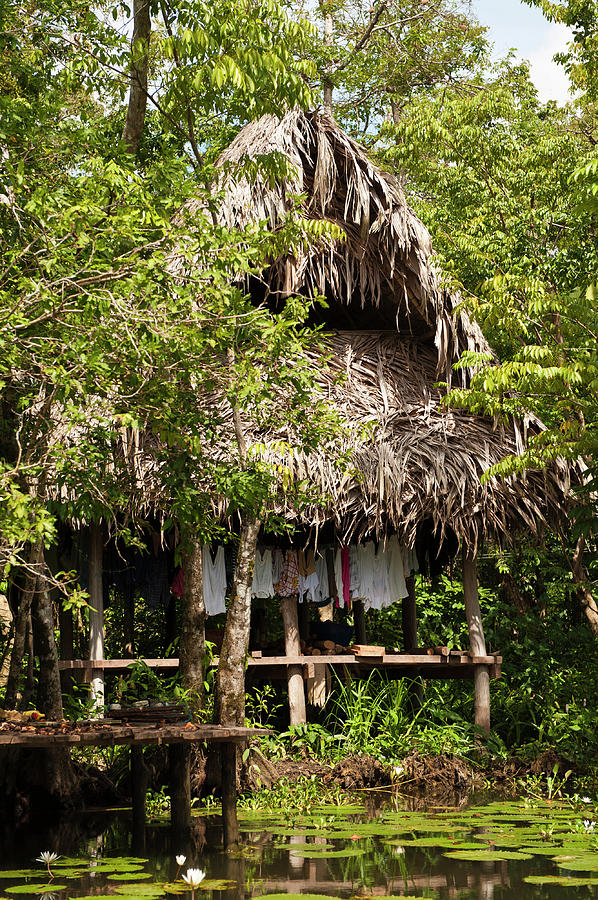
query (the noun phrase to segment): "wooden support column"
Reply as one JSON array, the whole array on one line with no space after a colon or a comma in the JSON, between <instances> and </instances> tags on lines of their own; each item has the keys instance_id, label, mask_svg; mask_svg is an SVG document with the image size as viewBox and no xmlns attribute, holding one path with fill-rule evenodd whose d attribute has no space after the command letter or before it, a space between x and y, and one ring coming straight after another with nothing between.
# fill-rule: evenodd
<instances>
[{"instance_id":1,"label":"wooden support column","mask_svg":"<svg viewBox=\"0 0 598 900\"><path fill-rule=\"evenodd\" d=\"M233 742L222 743L221 752L222 780L222 802L223 836L225 849L232 847L239 842L239 830L236 805L237 797L236 765L237 749Z\"/></svg>"},{"instance_id":2,"label":"wooden support column","mask_svg":"<svg viewBox=\"0 0 598 900\"><path fill-rule=\"evenodd\" d=\"M90 607L89 659L94 660L104 660L104 617L102 571L103 545L101 526L94 523L89 526L89 583ZM94 707L101 716L104 703L104 670L92 669L91 692Z\"/></svg>"},{"instance_id":3,"label":"wooden support column","mask_svg":"<svg viewBox=\"0 0 598 900\"><path fill-rule=\"evenodd\" d=\"M353 600L353 613L355 633L355 643L360 644L367 644L367 638L365 618L365 613L364 600L359 598Z\"/></svg>"},{"instance_id":4,"label":"wooden support column","mask_svg":"<svg viewBox=\"0 0 598 900\"><path fill-rule=\"evenodd\" d=\"M418 646L417 619L417 612L414 575L410 574L406 579L406 584L408 592L408 596L402 599L401 603L402 609L402 627L405 653L414 652Z\"/></svg>"},{"instance_id":5,"label":"wooden support column","mask_svg":"<svg viewBox=\"0 0 598 900\"><path fill-rule=\"evenodd\" d=\"M169 759L169 769L171 816L171 828L173 835L178 835L183 841L191 823L190 752L189 747L183 744L174 744L169 745L168 751Z\"/></svg>"},{"instance_id":6,"label":"wooden support column","mask_svg":"<svg viewBox=\"0 0 598 900\"><path fill-rule=\"evenodd\" d=\"M304 724L306 720L306 710L304 685L302 667L298 665L288 665L287 672L290 718L290 725ZM285 640L285 652L287 656L301 656L298 621L298 604L296 596L281 598L281 610L283 621Z\"/></svg>"},{"instance_id":7,"label":"wooden support column","mask_svg":"<svg viewBox=\"0 0 598 900\"><path fill-rule=\"evenodd\" d=\"M415 581L414 575L410 574L406 579L406 586L409 594L401 600L402 626L405 653L412 653L417 652L418 642L417 608L416 602ZM416 714L423 704L423 682L417 669L409 688L409 701L412 714Z\"/></svg>"},{"instance_id":8,"label":"wooden support column","mask_svg":"<svg viewBox=\"0 0 598 900\"><path fill-rule=\"evenodd\" d=\"M468 550L464 548L463 559L463 583L466 615L469 633L471 655L476 656L486 656L486 646L479 602L476 561L475 555ZM489 667L484 665L476 665L474 669L475 722L485 733L490 733L490 689L489 684L490 678Z\"/></svg>"},{"instance_id":9,"label":"wooden support column","mask_svg":"<svg viewBox=\"0 0 598 900\"><path fill-rule=\"evenodd\" d=\"M130 768L132 811L132 838L134 853L138 854L145 853L146 796L147 792L147 770L143 757L143 747L139 745L132 745L130 749Z\"/></svg>"}]
</instances>

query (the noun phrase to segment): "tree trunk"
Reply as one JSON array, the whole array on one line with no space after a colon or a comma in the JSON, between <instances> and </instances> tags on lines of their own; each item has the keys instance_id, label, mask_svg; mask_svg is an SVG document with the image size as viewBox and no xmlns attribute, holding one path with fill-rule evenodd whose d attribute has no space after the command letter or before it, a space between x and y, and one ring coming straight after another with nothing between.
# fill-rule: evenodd
<instances>
[{"instance_id":1,"label":"tree trunk","mask_svg":"<svg viewBox=\"0 0 598 900\"><path fill-rule=\"evenodd\" d=\"M44 577L40 576L37 582L37 589L32 606L33 625L37 654L39 661L39 674L37 704L37 708L50 719L59 720L63 718L63 711L60 672L58 666L58 651L55 638L54 619L50 597Z\"/></svg>"},{"instance_id":2,"label":"tree trunk","mask_svg":"<svg viewBox=\"0 0 598 900\"><path fill-rule=\"evenodd\" d=\"M598 638L598 606L594 598L587 585L587 576L583 564L583 554L585 546L585 538L580 536L576 544L573 556L572 565L572 572L574 582L577 586L576 592L593 634Z\"/></svg>"},{"instance_id":3,"label":"tree trunk","mask_svg":"<svg viewBox=\"0 0 598 900\"><path fill-rule=\"evenodd\" d=\"M480 608L477 581L476 559L474 554L464 550L463 559L463 581L466 617L468 625L470 642L470 649L473 656L486 656L486 647ZM490 733L490 703L489 670L488 666L482 665L476 665L474 669L475 715L475 723L487 733Z\"/></svg>"},{"instance_id":4,"label":"tree trunk","mask_svg":"<svg viewBox=\"0 0 598 900\"><path fill-rule=\"evenodd\" d=\"M245 718L245 664L249 643L251 608L251 591L255 562L257 543L261 523L258 519L254 519L241 527L240 542L233 584L232 595L227 613L224 635L218 668L215 713L216 720L219 724L243 726Z\"/></svg>"},{"instance_id":5,"label":"tree trunk","mask_svg":"<svg viewBox=\"0 0 598 900\"><path fill-rule=\"evenodd\" d=\"M197 538L184 535L184 553L182 561L184 592L181 601L181 611L182 615L179 654L182 683L184 688L193 692L195 703L199 709L203 707L204 685L205 626L205 608L203 592L202 548Z\"/></svg>"},{"instance_id":6,"label":"tree trunk","mask_svg":"<svg viewBox=\"0 0 598 900\"><path fill-rule=\"evenodd\" d=\"M19 686L19 682L27 639L27 633L32 601L36 587L39 567L42 558L43 548L40 542L33 545L29 554L29 566L31 570L26 574L24 587L21 593L16 617L13 643L4 704L5 709L12 709L16 708Z\"/></svg>"},{"instance_id":7,"label":"tree trunk","mask_svg":"<svg viewBox=\"0 0 598 900\"><path fill-rule=\"evenodd\" d=\"M130 88L126 120L122 137L130 154L136 154L140 143L144 125L147 103L148 74L149 64L149 47L151 28L151 21L149 0L133 0L133 21L134 25L131 46Z\"/></svg>"}]
</instances>

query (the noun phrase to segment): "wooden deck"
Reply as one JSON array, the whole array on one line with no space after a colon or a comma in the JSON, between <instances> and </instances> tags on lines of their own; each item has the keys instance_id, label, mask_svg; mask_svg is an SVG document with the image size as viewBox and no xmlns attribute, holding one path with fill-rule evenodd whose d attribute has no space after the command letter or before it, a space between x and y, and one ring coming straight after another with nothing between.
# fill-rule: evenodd
<instances>
[{"instance_id":1,"label":"wooden deck","mask_svg":"<svg viewBox=\"0 0 598 900\"><path fill-rule=\"evenodd\" d=\"M313 675L313 666L329 665L342 675L346 673L357 677L366 676L374 670L382 671L391 678L396 678L420 675L427 678L473 678L476 667L488 666L491 678L500 678L502 657L497 655L474 656L465 651L448 651L439 653L417 653L405 654L393 653L382 656L358 656L352 653L314 656L250 656L248 660L247 677L252 680L268 679L273 680L287 680L287 666L303 666L304 678ZM61 660L58 667L63 670L82 670L83 681L91 681L93 670L104 670L105 674L111 672L122 672L138 660L131 659L88 660ZM167 671L179 669L179 658L148 658L143 660L150 668ZM218 666L215 659L212 666Z\"/></svg>"},{"instance_id":2,"label":"wooden deck","mask_svg":"<svg viewBox=\"0 0 598 900\"><path fill-rule=\"evenodd\" d=\"M133 817L133 838L138 853L145 851L145 810L147 787L147 770L143 761L143 746L161 744L169 746L170 775L171 824L173 835L183 836L189 828L191 816L190 766L186 745L197 743L219 743L222 778L222 812L224 845L229 848L238 842L239 835L236 806L236 745L253 737L268 733L268 729L256 729L230 726L198 725L191 723L149 724L126 724L97 720L74 723L41 720L33 724L17 724L6 722L0 723L0 753L12 750L55 749L59 747L130 745L131 786Z\"/></svg>"},{"instance_id":3,"label":"wooden deck","mask_svg":"<svg viewBox=\"0 0 598 900\"><path fill-rule=\"evenodd\" d=\"M148 724L134 725L112 724L102 720L85 723L63 724L40 721L35 724L15 726L8 723L0 723L0 746L53 748L59 746L95 746L100 747L120 745L138 746L201 743L238 743L270 732L264 729L187 724Z\"/></svg>"}]
</instances>

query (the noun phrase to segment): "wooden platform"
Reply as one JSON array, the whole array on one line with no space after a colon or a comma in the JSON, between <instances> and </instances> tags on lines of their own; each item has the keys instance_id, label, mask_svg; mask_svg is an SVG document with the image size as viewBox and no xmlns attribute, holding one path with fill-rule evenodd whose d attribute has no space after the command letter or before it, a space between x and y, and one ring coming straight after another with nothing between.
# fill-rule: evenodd
<instances>
[{"instance_id":1,"label":"wooden platform","mask_svg":"<svg viewBox=\"0 0 598 900\"><path fill-rule=\"evenodd\" d=\"M229 848L238 842L239 835L236 806L236 745L253 737L269 733L268 729L256 729L230 726L202 725L192 723L170 724L126 724L95 720L75 723L38 720L35 724L19 724L4 722L0 723L0 752L12 750L55 749L59 747L129 745L133 818L133 839L137 854L145 852L145 810L147 787L147 769L143 760L143 747L147 745L164 744L169 746L171 825L175 841L183 837L189 828L191 816L190 765L186 746L195 743L219 743L222 778L222 812L224 845Z\"/></svg>"},{"instance_id":2,"label":"wooden platform","mask_svg":"<svg viewBox=\"0 0 598 900\"><path fill-rule=\"evenodd\" d=\"M382 671L391 678L399 678L420 675L427 678L473 678L476 667L488 666L491 678L500 678L502 657L497 655L473 656L466 651L449 651L441 653L386 654L382 656L358 656L349 653L343 654L312 656L261 656L257 658L250 656L248 660L247 677L253 680L265 679L286 680L288 666L303 666L304 676L308 678L314 665L330 665L340 673L349 672L357 677L366 676L375 669ZM83 670L83 681L91 681L93 670L122 672L138 660L132 659L88 660L60 660L59 668L65 670ZM176 670L179 666L178 658L143 659L151 669L166 670ZM215 659L212 666L218 666Z\"/></svg>"},{"instance_id":3,"label":"wooden platform","mask_svg":"<svg viewBox=\"0 0 598 900\"><path fill-rule=\"evenodd\" d=\"M46 723L42 720L35 724L15 726L9 723L0 723L0 746L24 747L91 746L101 747L119 745L139 746L169 744L212 743L237 743L268 733L266 729L187 724L147 724L137 725L109 724L103 720L83 725L65 725Z\"/></svg>"}]
</instances>

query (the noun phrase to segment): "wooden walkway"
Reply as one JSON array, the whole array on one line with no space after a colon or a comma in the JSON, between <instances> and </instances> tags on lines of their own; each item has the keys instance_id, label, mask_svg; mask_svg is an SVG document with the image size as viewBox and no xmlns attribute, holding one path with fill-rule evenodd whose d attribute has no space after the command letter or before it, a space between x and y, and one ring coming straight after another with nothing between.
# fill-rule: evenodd
<instances>
[{"instance_id":1,"label":"wooden walkway","mask_svg":"<svg viewBox=\"0 0 598 900\"><path fill-rule=\"evenodd\" d=\"M131 749L131 780L133 815L133 832L144 832L147 783L147 771L143 761L143 747L147 745L169 745L171 819L172 831L180 835L189 828L191 817L191 800L189 754L185 751L193 743L219 744L221 748L222 794L222 811L225 848L234 845L239 839L236 803L236 745L256 736L267 734L268 730L229 726L201 725L190 723L156 723L130 724L114 723L104 720L90 720L78 723L41 721L24 725L5 722L0 724L0 749L55 749L59 747L129 745Z\"/></svg>"},{"instance_id":2,"label":"wooden walkway","mask_svg":"<svg viewBox=\"0 0 598 900\"><path fill-rule=\"evenodd\" d=\"M359 656L350 653L329 655L283 656L249 656L248 661L247 676L253 680L265 679L286 680L288 666L302 666L304 677L312 675L314 666L329 665L341 674L345 671L358 677L367 675L374 670L383 671L390 679L420 675L427 678L473 678L476 668L480 666L488 666L491 678L500 678L502 657L497 655L473 656L468 652L447 650L439 653L386 654L382 656ZM137 659L83 660L61 660L58 667L63 670L80 670L84 681L91 681L93 671L123 672ZM179 658L143 659L150 668L167 671L179 669ZM217 659L212 665L217 667Z\"/></svg>"}]
</instances>

